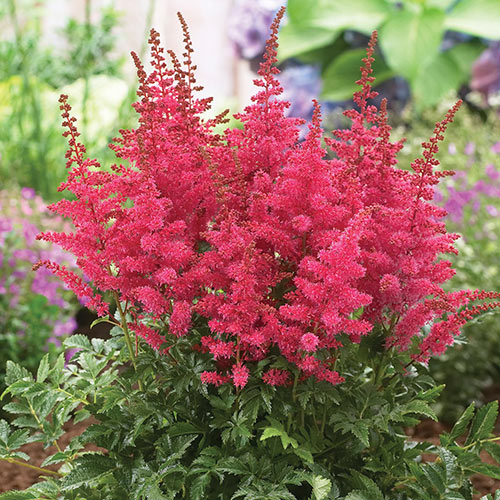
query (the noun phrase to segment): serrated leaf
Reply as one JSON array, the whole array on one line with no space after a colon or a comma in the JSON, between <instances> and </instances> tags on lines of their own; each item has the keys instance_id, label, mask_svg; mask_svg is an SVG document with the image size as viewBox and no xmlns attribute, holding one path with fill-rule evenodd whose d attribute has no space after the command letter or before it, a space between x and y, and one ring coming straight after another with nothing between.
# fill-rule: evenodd
<instances>
[{"instance_id":1,"label":"serrated leaf","mask_svg":"<svg viewBox=\"0 0 500 500\"><path fill-rule=\"evenodd\" d=\"M458 492L450 491L445 493L443 499L446 500L465 500L465 497L461 494Z\"/></svg>"},{"instance_id":2,"label":"serrated leaf","mask_svg":"<svg viewBox=\"0 0 500 500\"><path fill-rule=\"evenodd\" d=\"M50 369L49 358L49 354L47 353L42 359L38 367L36 379L37 382L41 383L45 381L49 373Z\"/></svg>"},{"instance_id":3,"label":"serrated leaf","mask_svg":"<svg viewBox=\"0 0 500 500\"><path fill-rule=\"evenodd\" d=\"M218 462L218 470L234 475L243 476L247 476L251 474L246 464L245 464L239 459L235 457L228 457Z\"/></svg>"},{"instance_id":4,"label":"serrated leaf","mask_svg":"<svg viewBox=\"0 0 500 500\"><path fill-rule=\"evenodd\" d=\"M361 473L359 471L351 470L351 475L352 473L353 478L356 482L355 486L361 486L363 489L363 491L366 490L366 494L368 494L372 500L384 500L382 493L376 483L372 479Z\"/></svg>"},{"instance_id":5,"label":"serrated leaf","mask_svg":"<svg viewBox=\"0 0 500 500\"><path fill-rule=\"evenodd\" d=\"M98 454L87 454L79 457L74 464L75 468L71 470L69 474L62 479L62 489L65 491L70 491L89 483L113 471L116 467L115 461L108 457Z\"/></svg>"},{"instance_id":6,"label":"serrated leaf","mask_svg":"<svg viewBox=\"0 0 500 500\"><path fill-rule=\"evenodd\" d=\"M310 483L312 487L313 500L324 500L328 498L331 490L332 486L331 480L319 475L314 475Z\"/></svg>"},{"instance_id":7,"label":"serrated leaf","mask_svg":"<svg viewBox=\"0 0 500 500\"><path fill-rule=\"evenodd\" d=\"M8 438L8 446L12 451L19 448L30 441L30 436L28 431L19 429L13 432Z\"/></svg>"},{"instance_id":8,"label":"serrated leaf","mask_svg":"<svg viewBox=\"0 0 500 500\"><path fill-rule=\"evenodd\" d=\"M483 446L486 451L490 454L490 456L500 464L500 445L496 443L490 442L486 442Z\"/></svg>"},{"instance_id":9,"label":"serrated leaf","mask_svg":"<svg viewBox=\"0 0 500 500\"><path fill-rule=\"evenodd\" d=\"M87 336L80 334L74 334L65 340L63 344L66 348L77 348L87 350L87 351L91 349L91 344Z\"/></svg>"},{"instance_id":10,"label":"serrated leaf","mask_svg":"<svg viewBox=\"0 0 500 500\"><path fill-rule=\"evenodd\" d=\"M89 418L90 418L91 414L88 410L84 409L81 409L76 412L75 413L73 421L75 425L76 424Z\"/></svg>"},{"instance_id":11,"label":"serrated leaf","mask_svg":"<svg viewBox=\"0 0 500 500\"><path fill-rule=\"evenodd\" d=\"M209 472L205 472L195 478L191 485L190 490L190 497L193 500L206 500L205 492L211 481L211 476Z\"/></svg>"},{"instance_id":12,"label":"serrated leaf","mask_svg":"<svg viewBox=\"0 0 500 500\"><path fill-rule=\"evenodd\" d=\"M303 460L309 463L313 463L314 461L311 451L300 447L292 449L294 450L292 451Z\"/></svg>"},{"instance_id":13,"label":"serrated leaf","mask_svg":"<svg viewBox=\"0 0 500 500\"><path fill-rule=\"evenodd\" d=\"M23 401L13 401L3 406L3 410L13 414L30 414L31 412L27 403Z\"/></svg>"},{"instance_id":14,"label":"serrated leaf","mask_svg":"<svg viewBox=\"0 0 500 500\"><path fill-rule=\"evenodd\" d=\"M368 496L368 493L359 490L355 490L351 492L345 497L345 500L373 500Z\"/></svg>"},{"instance_id":15,"label":"serrated leaf","mask_svg":"<svg viewBox=\"0 0 500 500\"><path fill-rule=\"evenodd\" d=\"M480 464L468 467L468 470L473 471L471 472L482 474L486 476L490 477L494 479L500 480L500 466L493 465L489 464L483 464Z\"/></svg>"},{"instance_id":16,"label":"serrated leaf","mask_svg":"<svg viewBox=\"0 0 500 500\"><path fill-rule=\"evenodd\" d=\"M263 441L271 437L280 437L283 431L279 429L277 429L273 427L266 427L263 432L261 437L260 440Z\"/></svg>"},{"instance_id":17,"label":"serrated leaf","mask_svg":"<svg viewBox=\"0 0 500 500\"><path fill-rule=\"evenodd\" d=\"M48 456L42 463L42 467L44 467L48 465L60 463L65 461L68 459L69 455L70 454L62 452L58 452L53 455Z\"/></svg>"},{"instance_id":18,"label":"serrated leaf","mask_svg":"<svg viewBox=\"0 0 500 500\"><path fill-rule=\"evenodd\" d=\"M437 421L438 419L436 414L429 405L425 401L419 400L414 400L404 405L402 408L403 413L413 413L418 415L422 415L432 419L432 420Z\"/></svg>"},{"instance_id":19,"label":"serrated leaf","mask_svg":"<svg viewBox=\"0 0 500 500\"><path fill-rule=\"evenodd\" d=\"M491 433L495 424L496 419L498 415L498 401L493 401L482 407L478 410L473 420L469 434L466 441L466 445L471 444L471 443L488 437Z\"/></svg>"},{"instance_id":20,"label":"serrated leaf","mask_svg":"<svg viewBox=\"0 0 500 500\"><path fill-rule=\"evenodd\" d=\"M469 423L472 419L474 415L475 408L475 404L473 401L466 409L463 413L459 418L453 427L450 433L450 440L455 441L459 437L463 435Z\"/></svg>"},{"instance_id":21,"label":"serrated leaf","mask_svg":"<svg viewBox=\"0 0 500 500\"><path fill-rule=\"evenodd\" d=\"M429 482L439 493L441 495L445 492L446 488L445 481L445 471L438 466L440 465L433 463L429 463L422 467L422 471Z\"/></svg>"},{"instance_id":22,"label":"serrated leaf","mask_svg":"<svg viewBox=\"0 0 500 500\"><path fill-rule=\"evenodd\" d=\"M453 453L448 450L444 448L439 448L438 454L442 461L444 465L446 474L446 481L451 484L455 478L456 474L459 472L457 459Z\"/></svg>"},{"instance_id":23,"label":"serrated leaf","mask_svg":"<svg viewBox=\"0 0 500 500\"><path fill-rule=\"evenodd\" d=\"M20 380L25 379L33 381L34 380L32 374L25 368L17 364L12 361L8 360L6 364L6 373L5 382L8 386Z\"/></svg>"},{"instance_id":24,"label":"serrated leaf","mask_svg":"<svg viewBox=\"0 0 500 500\"><path fill-rule=\"evenodd\" d=\"M38 498L38 494L34 492L26 491L17 491L13 490L5 493L0 494L0 500L31 500L36 499Z\"/></svg>"},{"instance_id":25,"label":"serrated leaf","mask_svg":"<svg viewBox=\"0 0 500 500\"><path fill-rule=\"evenodd\" d=\"M366 447L370 447L369 431L368 426L363 422L357 422L352 426L351 431Z\"/></svg>"},{"instance_id":26,"label":"serrated leaf","mask_svg":"<svg viewBox=\"0 0 500 500\"><path fill-rule=\"evenodd\" d=\"M200 429L193 424L189 422L177 422L167 428L167 433L171 436L193 435L194 434L202 434L203 430Z\"/></svg>"}]
</instances>

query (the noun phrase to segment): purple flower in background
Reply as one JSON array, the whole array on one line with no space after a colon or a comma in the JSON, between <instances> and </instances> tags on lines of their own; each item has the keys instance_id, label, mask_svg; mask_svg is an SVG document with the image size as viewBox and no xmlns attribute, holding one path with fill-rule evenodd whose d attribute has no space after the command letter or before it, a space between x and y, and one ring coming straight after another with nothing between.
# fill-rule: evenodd
<instances>
[{"instance_id":1,"label":"purple flower in background","mask_svg":"<svg viewBox=\"0 0 500 500\"><path fill-rule=\"evenodd\" d=\"M448 147L448 153L451 155L455 155L457 153L457 149L455 143L450 143Z\"/></svg>"},{"instance_id":2,"label":"purple flower in background","mask_svg":"<svg viewBox=\"0 0 500 500\"><path fill-rule=\"evenodd\" d=\"M450 216L451 220L454 222L460 222L463 217L463 210L466 204L470 202L474 198L475 194L474 191L459 191L451 187L448 189L449 199L445 202L444 207Z\"/></svg>"},{"instance_id":3,"label":"purple flower in background","mask_svg":"<svg viewBox=\"0 0 500 500\"><path fill-rule=\"evenodd\" d=\"M269 35L269 27L277 11L284 2L273 0L237 0L234 5L230 14L228 29L228 35L235 47L241 57L248 59L252 59L262 54L264 50L266 41Z\"/></svg>"},{"instance_id":4,"label":"purple flower in background","mask_svg":"<svg viewBox=\"0 0 500 500\"><path fill-rule=\"evenodd\" d=\"M493 164L488 164L486 167L485 172L488 177L492 180L498 180L500 177L500 173L495 167Z\"/></svg>"},{"instance_id":5,"label":"purple flower in background","mask_svg":"<svg viewBox=\"0 0 500 500\"><path fill-rule=\"evenodd\" d=\"M35 190L32 188L27 187L23 187L22 189L21 187L21 195L23 199L29 200L35 198Z\"/></svg>"},{"instance_id":6,"label":"purple flower in background","mask_svg":"<svg viewBox=\"0 0 500 500\"><path fill-rule=\"evenodd\" d=\"M498 216L498 212L499 213L496 207L492 205L486 205L486 210L489 215L493 217L494 217Z\"/></svg>"},{"instance_id":7,"label":"purple flower in background","mask_svg":"<svg viewBox=\"0 0 500 500\"><path fill-rule=\"evenodd\" d=\"M12 221L8 219L4 218L0 218L0 233L5 232L10 232L12 229L13 228Z\"/></svg>"},{"instance_id":8,"label":"purple flower in background","mask_svg":"<svg viewBox=\"0 0 500 500\"><path fill-rule=\"evenodd\" d=\"M500 154L500 141L498 141L491 147L491 151L496 154Z\"/></svg>"},{"instance_id":9,"label":"purple flower in background","mask_svg":"<svg viewBox=\"0 0 500 500\"><path fill-rule=\"evenodd\" d=\"M71 334L75 328L75 305L69 301L71 294L63 284L46 269L41 269L36 273L32 272L32 265L40 259L53 260L70 268L75 268L75 257L59 248L48 249L44 244L36 240L36 235L41 231L59 230L67 227L67 231L71 232L71 225L48 211L42 198L31 188L22 188L9 190L0 190L0 299L0 331L12 332L19 338L23 337L20 348L24 350L26 359L36 360L37 356L41 357L47 346L47 342L60 349L62 336ZM46 297L49 307L45 307L45 301L40 301L39 295Z\"/></svg>"},{"instance_id":10,"label":"purple flower in background","mask_svg":"<svg viewBox=\"0 0 500 500\"><path fill-rule=\"evenodd\" d=\"M18 249L13 251L12 254L14 258L21 260L25 260L33 264L38 260L37 256L34 251L26 248L22 248L24 249Z\"/></svg>"},{"instance_id":11,"label":"purple flower in background","mask_svg":"<svg viewBox=\"0 0 500 500\"><path fill-rule=\"evenodd\" d=\"M467 142L467 143L464 149L464 153L468 156L472 156L474 154L475 150L475 144L472 142Z\"/></svg>"},{"instance_id":12,"label":"purple flower in background","mask_svg":"<svg viewBox=\"0 0 500 500\"><path fill-rule=\"evenodd\" d=\"M36 235L40 232L38 228L32 223L28 222L30 221L23 221L23 235L27 244L32 244L35 240Z\"/></svg>"},{"instance_id":13,"label":"purple flower in background","mask_svg":"<svg viewBox=\"0 0 500 500\"><path fill-rule=\"evenodd\" d=\"M472 78L470 84L471 89L478 91L486 97L500 89L500 42L492 42L489 48L483 51L479 58L472 64Z\"/></svg>"},{"instance_id":14,"label":"purple flower in background","mask_svg":"<svg viewBox=\"0 0 500 500\"><path fill-rule=\"evenodd\" d=\"M71 317L66 321L55 321L53 331L55 337L58 337L72 334L77 327L77 323L75 318Z\"/></svg>"}]
</instances>

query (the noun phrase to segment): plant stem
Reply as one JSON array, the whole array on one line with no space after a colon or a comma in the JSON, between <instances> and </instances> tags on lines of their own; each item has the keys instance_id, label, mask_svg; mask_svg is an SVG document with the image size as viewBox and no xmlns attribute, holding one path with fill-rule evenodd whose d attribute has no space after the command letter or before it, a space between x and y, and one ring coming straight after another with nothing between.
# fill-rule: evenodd
<instances>
[{"instance_id":1,"label":"plant stem","mask_svg":"<svg viewBox=\"0 0 500 500\"><path fill-rule=\"evenodd\" d=\"M463 450L469 449L479 443L479 444L483 444L483 443L499 441L500 440L500 436L497 437L488 439L484 439L479 441L476 441L466 446L460 448Z\"/></svg>"},{"instance_id":2,"label":"plant stem","mask_svg":"<svg viewBox=\"0 0 500 500\"><path fill-rule=\"evenodd\" d=\"M124 333L125 340L130 356L131 361L135 371L137 371L135 352L131 339L127 324L126 317L124 310L122 309L118 294L115 290L113 293L121 319L121 327ZM138 380L139 389L142 390L142 384L140 380Z\"/></svg>"},{"instance_id":3,"label":"plant stem","mask_svg":"<svg viewBox=\"0 0 500 500\"><path fill-rule=\"evenodd\" d=\"M8 462L14 464L26 467L37 471L42 474L51 474L60 477L64 475L60 473L49 469L38 467L18 460L13 458L1 457L0 456L0 460L3 460Z\"/></svg>"}]
</instances>

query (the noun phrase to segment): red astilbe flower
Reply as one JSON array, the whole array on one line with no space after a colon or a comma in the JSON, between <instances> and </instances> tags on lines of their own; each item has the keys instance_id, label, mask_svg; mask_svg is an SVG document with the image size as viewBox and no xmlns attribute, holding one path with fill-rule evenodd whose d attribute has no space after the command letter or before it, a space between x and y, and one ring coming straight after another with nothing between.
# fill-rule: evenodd
<instances>
[{"instance_id":1,"label":"red astilbe flower","mask_svg":"<svg viewBox=\"0 0 500 500\"><path fill-rule=\"evenodd\" d=\"M357 108L344 113L352 122L351 128L336 131L324 141L336 156L330 160L322 142L321 113L317 102L307 138L300 144L298 127L303 121L284 116L288 103L278 99L283 90L277 79L276 56L278 27L285 10L281 9L272 25L266 53L255 81L257 94L238 117L244 128L227 130L222 136L213 133L214 126L224 121L224 115L208 121L201 116L209 109L210 99L198 98L190 39L184 19L179 15L186 47L182 62L170 51L171 66L167 66L157 32L151 31L152 74L148 75L134 53L139 79L139 100L134 106L140 117L137 130L123 131L112 147L127 165L113 165L111 173L100 170L98 161L86 159L65 96L60 102L69 141L68 180L60 187L75 193L76 201L60 201L51 209L74 219L75 233L47 233L39 236L75 253L80 267L96 290L113 292L135 319L127 326L157 351L173 337L189 334L194 311L205 333L192 348L214 359L214 369L201 373L202 382L218 386L228 382L242 389L250 379L255 362L270 357L271 363L261 377L265 384L287 386L292 378L284 363L302 380L310 376L336 385L345 379L335 369L335 360L342 355L342 342L358 343L374 329L385 336L386 348L404 351L417 344L417 349L409 352L416 361L425 362L432 354L441 354L471 317L500 305L497 301L473 306L472 301L500 298L499 293L478 291L445 292L441 285L454 275L449 261L440 260L441 254L454 253L455 234L448 234L442 221L446 211L431 204L434 184L450 172L436 171L438 144L460 104L454 106L424 145L423 156L412 164L413 171L395 168L402 143L391 143L385 100L379 110L369 102L377 94L372 89L372 65L377 33L371 37L354 100ZM44 264L63 279L102 315L108 313L100 295L78 277L48 262ZM432 322L429 334L421 333Z\"/></svg>"},{"instance_id":2,"label":"red astilbe flower","mask_svg":"<svg viewBox=\"0 0 500 500\"><path fill-rule=\"evenodd\" d=\"M118 298L147 313L170 316L170 332L180 336L189 330L192 302L196 290L190 285L189 271L197 259L197 249L201 240L200 231L205 230L216 210L216 200L206 159L202 149L219 141L211 129L224 118L206 121L200 115L209 109L210 99L195 99L194 92L201 90L195 83L191 44L184 19L179 15L184 32L186 47L183 66L171 52L174 69L167 69L158 34L152 29L150 40L153 71L147 76L137 56L133 54L138 69L140 101L133 106L140 115L138 129L124 132L112 146L118 157L128 160L130 166L114 165L111 173L100 171L98 161L84 158L85 148L75 140L78 135L65 95L60 98L70 148L67 155L68 179L60 188L69 190L77 196L75 201L64 200L53 205L51 209L72 218L76 231L71 234L44 233L38 237L56 243L77 255L79 266L97 289L116 293ZM100 306L98 312L103 315L108 312Z\"/></svg>"}]
</instances>

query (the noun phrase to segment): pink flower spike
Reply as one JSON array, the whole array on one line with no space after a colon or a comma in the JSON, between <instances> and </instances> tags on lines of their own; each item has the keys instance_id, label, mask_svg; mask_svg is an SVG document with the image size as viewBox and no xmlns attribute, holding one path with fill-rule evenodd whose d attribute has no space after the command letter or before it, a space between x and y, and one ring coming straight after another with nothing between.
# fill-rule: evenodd
<instances>
[{"instance_id":1,"label":"pink flower spike","mask_svg":"<svg viewBox=\"0 0 500 500\"><path fill-rule=\"evenodd\" d=\"M249 375L249 369L244 365L240 363L233 365L232 370L232 378L234 385L238 388L243 388L247 383Z\"/></svg>"}]
</instances>

